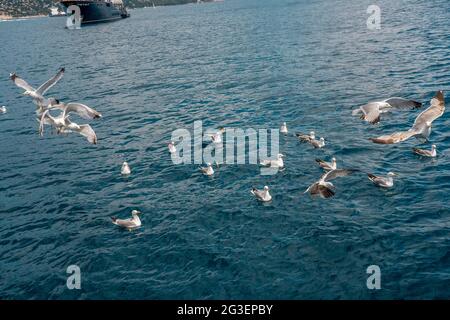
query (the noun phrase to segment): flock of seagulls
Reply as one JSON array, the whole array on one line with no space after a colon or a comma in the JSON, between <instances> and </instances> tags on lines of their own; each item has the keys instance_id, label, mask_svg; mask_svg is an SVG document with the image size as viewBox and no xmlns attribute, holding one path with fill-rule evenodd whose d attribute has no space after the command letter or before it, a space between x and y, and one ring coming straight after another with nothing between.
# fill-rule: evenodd
<instances>
[{"instance_id":1,"label":"flock of seagulls","mask_svg":"<svg viewBox=\"0 0 450 320\"><path fill-rule=\"evenodd\" d=\"M72 102L66 104L53 97L45 97L47 91L51 88L63 77L65 69L61 68L58 73L36 89L30 85L15 73L10 74L10 78L16 86L24 90L23 94L30 97L35 105L39 124L39 134L43 136L45 124L55 129L57 134L77 133L85 137L90 144L97 144L96 133L89 124L78 124L70 120L70 116L74 114L86 120L98 119L102 117L100 113L84 104ZM431 100L429 108L419 114L410 129L370 139L373 143L382 144L394 144L402 142L414 137L429 142L433 121L442 116L445 110L444 94L439 90ZM330 162L320 159L316 159L317 164L325 171L320 178L309 186L304 193L308 193L312 196L319 196L323 198L332 198L335 194L335 187L331 181L337 178L348 176L356 172L363 172L357 169L337 169L337 159L333 156ZM395 97L386 100L370 102L353 111L352 114L371 124L380 123L381 115L394 109L403 110L422 108L422 102ZM132 209L131 218L125 219L119 219L111 216L112 223L120 227L130 230L140 227L142 223L139 217L142 212ZM390 188L394 186L394 177L398 175L390 171L386 176L377 175L367 172L368 179L376 186L384 188ZM298 133L294 134L300 142L309 144L318 149L326 147L324 136L317 139L315 132L311 130L310 134ZM265 185L262 190L253 187L250 192L258 200L262 202L270 202L272 198L269 187ZM260 160L261 166L279 169L284 169L284 155L279 153L276 159ZM411 150L416 154L426 157L436 157L438 152L434 143L429 150L415 148ZM217 132L208 135L212 143L219 144L223 141L224 128L220 127ZM212 164L207 162L206 167L199 167L201 173L207 176L213 176L215 172ZM126 176L131 174L131 167L125 160L121 168L121 175ZM169 153L173 154L177 152L176 144L172 141L168 145ZM279 130L284 136L288 134L287 123L283 122ZM7 112L6 106L1 106L0 113L3 114ZM60 111L58 115L51 114L56 110Z\"/></svg>"},{"instance_id":2,"label":"flock of seagulls","mask_svg":"<svg viewBox=\"0 0 450 320\"><path fill-rule=\"evenodd\" d=\"M45 124L55 129L57 134L67 134L73 132L77 133L85 137L90 144L97 144L97 137L95 132L89 124L78 124L70 120L71 114L75 114L82 118L87 120L98 119L102 117L100 113L84 104L72 102L66 104L53 97L46 97L45 95L64 75L66 69L62 68L54 76L36 89L29 84L15 73L10 73L10 78L16 86L24 90L23 94L27 96L31 97L32 101L36 106L37 121L39 122L39 134L43 136ZM53 110L59 110L59 114L52 115ZM3 110L6 112L6 108Z\"/></svg>"}]
</instances>

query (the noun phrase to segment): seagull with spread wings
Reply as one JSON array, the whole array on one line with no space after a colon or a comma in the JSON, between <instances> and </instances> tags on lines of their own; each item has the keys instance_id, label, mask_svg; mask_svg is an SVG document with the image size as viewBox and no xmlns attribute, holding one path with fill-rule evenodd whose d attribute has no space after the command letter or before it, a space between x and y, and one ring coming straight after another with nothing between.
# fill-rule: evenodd
<instances>
[{"instance_id":1,"label":"seagull with spread wings","mask_svg":"<svg viewBox=\"0 0 450 320\"><path fill-rule=\"evenodd\" d=\"M304 193L308 193L312 196L318 195L323 198L332 198L335 194L334 189L335 189L334 185L329 181L339 177L344 177L349 175L355 172L360 171L355 169L335 169L328 172L322 175L320 179L312 184L308 188Z\"/></svg>"},{"instance_id":2,"label":"seagull with spread wings","mask_svg":"<svg viewBox=\"0 0 450 320\"><path fill-rule=\"evenodd\" d=\"M390 111L393 109L414 109L422 107L422 103L412 100L397 97L393 97L382 101L378 101L370 102L360 107L352 112L353 115L361 115L361 119L373 124L379 123L382 114Z\"/></svg>"},{"instance_id":3,"label":"seagull with spread wings","mask_svg":"<svg viewBox=\"0 0 450 320\"><path fill-rule=\"evenodd\" d=\"M431 132L432 122L438 118L441 117L445 110L445 103L443 91L438 91L435 96L431 100L431 106L422 112L416 119L411 129L407 131L401 132L397 132L390 135L386 135L375 138L371 138L370 140L375 143L382 144L393 144L401 142L406 140L412 137L421 137L427 140Z\"/></svg>"},{"instance_id":4,"label":"seagull with spread wings","mask_svg":"<svg viewBox=\"0 0 450 320\"><path fill-rule=\"evenodd\" d=\"M51 88L63 77L66 68L61 68L56 75L55 75L50 79L36 89L30 85L23 79L15 73L10 73L10 78L16 86L25 90L23 94L32 97L33 101L38 107L37 111L38 116L48 108L54 105L59 104L59 100L54 98L45 98L44 96L47 91Z\"/></svg>"}]
</instances>

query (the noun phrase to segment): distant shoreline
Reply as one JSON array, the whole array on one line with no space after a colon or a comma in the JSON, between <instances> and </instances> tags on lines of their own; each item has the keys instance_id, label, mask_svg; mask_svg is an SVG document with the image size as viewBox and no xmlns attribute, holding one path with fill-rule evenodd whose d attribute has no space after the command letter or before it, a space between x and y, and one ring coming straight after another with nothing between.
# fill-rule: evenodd
<instances>
[{"instance_id":1,"label":"distant shoreline","mask_svg":"<svg viewBox=\"0 0 450 320\"><path fill-rule=\"evenodd\" d=\"M0 14L0 20L7 20L24 19L39 18L44 17L48 17L48 15L37 15L19 16L12 16Z\"/></svg>"}]
</instances>

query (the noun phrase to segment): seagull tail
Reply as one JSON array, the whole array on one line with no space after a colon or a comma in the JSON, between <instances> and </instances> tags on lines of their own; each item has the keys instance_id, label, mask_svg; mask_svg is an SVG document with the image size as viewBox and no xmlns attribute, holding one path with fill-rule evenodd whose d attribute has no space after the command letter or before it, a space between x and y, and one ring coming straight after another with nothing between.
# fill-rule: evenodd
<instances>
[{"instance_id":1,"label":"seagull tail","mask_svg":"<svg viewBox=\"0 0 450 320\"><path fill-rule=\"evenodd\" d=\"M113 216L111 217L110 217L113 223L116 224L117 218L118 217Z\"/></svg>"}]
</instances>

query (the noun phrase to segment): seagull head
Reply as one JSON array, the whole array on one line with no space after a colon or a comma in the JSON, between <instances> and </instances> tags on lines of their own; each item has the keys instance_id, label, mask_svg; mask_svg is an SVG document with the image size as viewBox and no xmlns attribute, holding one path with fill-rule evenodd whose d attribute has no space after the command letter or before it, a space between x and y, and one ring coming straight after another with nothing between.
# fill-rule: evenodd
<instances>
[{"instance_id":1,"label":"seagull head","mask_svg":"<svg viewBox=\"0 0 450 320\"><path fill-rule=\"evenodd\" d=\"M268 191L269 189L269 187L268 186L264 186L264 191Z\"/></svg>"},{"instance_id":2,"label":"seagull head","mask_svg":"<svg viewBox=\"0 0 450 320\"><path fill-rule=\"evenodd\" d=\"M321 142L325 142L325 140L322 136L320 139Z\"/></svg>"},{"instance_id":3,"label":"seagull head","mask_svg":"<svg viewBox=\"0 0 450 320\"><path fill-rule=\"evenodd\" d=\"M211 167L212 166L210 162L208 162L207 165L209 167Z\"/></svg>"},{"instance_id":4,"label":"seagull head","mask_svg":"<svg viewBox=\"0 0 450 320\"><path fill-rule=\"evenodd\" d=\"M283 122L283 126L286 126L286 122Z\"/></svg>"},{"instance_id":5,"label":"seagull head","mask_svg":"<svg viewBox=\"0 0 450 320\"><path fill-rule=\"evenodd\" d=\"M127 161L124 161L122 165L122 167L124 167L128 166L128 165Z\"/></svg>"},{"instance_id":6,"label":"seagull head","mask_svg":"<svg viewBox=\"0 0 450 320\"><path fill-rule=\"evenodd\" d=\"M393 172L389 172L387 175L390 177L393 177L398 175Z\"/></svg>"},{"instance_id":7,"label":"seagull head","mask_svg":"<svg viewBox=\"0 0 450 320\"><path fill-rule=\"evenodd\" d=\"M334 156L332 159L332 162L336 162L336 158Z\"/></svg>"},{"instance_id":8,"label":"seagull head","mask_svg":"<svg viewBox=\"0 0 450 320\"><path fill-rule=\"evenodd\" d=\"M432 146L433 151L434 150L436 150L436 145L434 143Z\"/></svg>"},{"instance_id":9,"label":"seagull head","mask_svg":"<svg viewBox=\"0 0 450 320\"><path fill-rule=\"evenodd\" d=\"M136 210L132 210L132 216L137 216L142 214L140 211Z\"/></svg>"},{"instance_id":10,"label":"seagull head","mask_svg":"<svg viewBox=\"0 0 450 320\"><path fill-rule=\"evenodd\" d=\"M315 137L315 133L316 132L312 131L310 133L310 138L314 139Z\"/></svg>"},{"instance_id":11,"label":"seagull head","mask_svg":"<svg viewBox=\"0 0 450 320\"><path fill-rule=\"evenodd\" d=\"M279 153L278 156L279 159L283 158L285 156L283 154Z\"/></svg>"}]
</instances>

